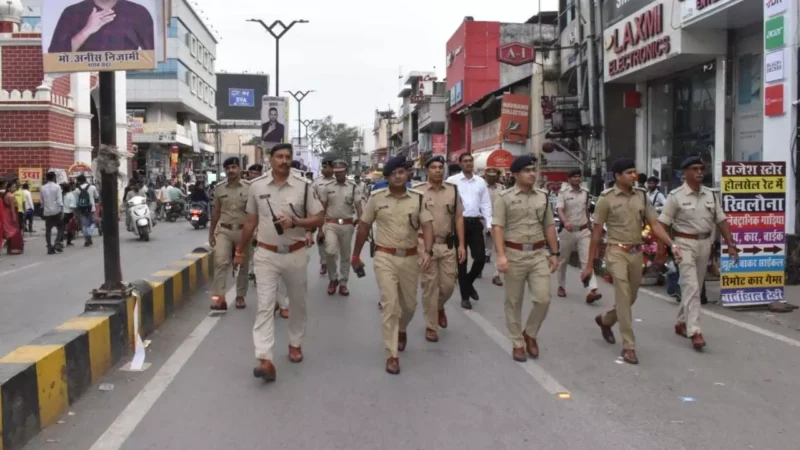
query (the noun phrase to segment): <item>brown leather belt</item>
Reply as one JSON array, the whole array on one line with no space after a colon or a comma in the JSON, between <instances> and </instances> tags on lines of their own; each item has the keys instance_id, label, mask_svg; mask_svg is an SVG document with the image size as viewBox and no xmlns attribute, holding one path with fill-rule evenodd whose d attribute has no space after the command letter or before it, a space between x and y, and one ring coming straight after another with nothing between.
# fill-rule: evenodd
<instances>
[{"instance_id":1,"label":"brown leather belt","mask_svg":"<svg viewBox=\"0 0 800 450\"><path fill-rule=\"evenodd\" d=\"M545 247L545 240L542 240L534 243L517 243L509 241L504 241L505 246L509 248L521 251L534 251Z\"/></svg>"},{"instance_id":2,"label":"brown leather belt","mask_svg":"<svg viewBox=\"0 0 800 450\"><path fill-rule=\"evenodd\" d=\"M611 243L613 244L608 244L614 248L618 248L630 254L634 254L640 252L642 249L642 244L617 244Z\"/></svg>"},{"instance_id":3,"label":"brown leather belt","mask_svg":"<svg viewBox=\"0 0 800 450\"><path fill-rule=\"evenodd\" d=\"M434 236L434 243L439 244L444 244L447 242L447 238L445 237L440 237ZM421 233L417 235L420 239L424 239L423 233L422 235Z\"/></svg>"},{"instance_id":4,"label":"brown leather belt","mask_svg":"<svg viewBox=\"0 0 800 450\"><path fill-rule=\"evenodd\" d=\"M244 225L230 224L220 223L219 226L226 229L231 230L242 230Z\"/></svg>"},{"instance_id":5,"label":"brown leather belt","mask_svg":"<svg viewBox=\"0 0 800 450\"><path fill-rule=\"evenodd\" d=\"M258 246L277 254L289 254L294 252L300 249L305 247L305 242L299 241L293 244L289 245L285 245L277 246L260 242L258 242Z\"/></svg>"},{"instance_id":6,"label":"brown leather belt","mask_svg":"<svg viewBox=\"0 0 800 450\"><path fill-rule=\"evenodd\" d=\"M338 224L342 225L344 224L351 225L355 222L354 221L353 219L345 219L327 218L325 223Z\"/></svg>"},{"instance_id":7,"label":"brown leather belt","mask_svg":"<svg viewBox=\"0 0 800 450\"><path fill-rule=\"evenodd\" d=\"M711 235L711 233L701 234L692 234L679 232L675 231L677 232L674 232L674 237L687 238L685 239L703 240L709 238Z\"/></svg>"},{"instance_id":8,"label":"brown leather belt","mask_svg":"<svg viewBox=\"0 0 800 450\"><path fill-rule=\"evenodd\" d=\"M579 227L578 231L582 231L588 229L590 225L586 224L584 225L580 227Z\"/></svg>"},{"instance_id":9,"label":"brown leather belt","mask_svg":"<svg viewBox=\"0 0 800 450\"><path fill-rule=\"evenodd\" d=\"M404 257L417 255L417 248L415 247L407 249L390 248L377 245L376 248L377 251L395 256Z\"/></svg>"}]
</instances>

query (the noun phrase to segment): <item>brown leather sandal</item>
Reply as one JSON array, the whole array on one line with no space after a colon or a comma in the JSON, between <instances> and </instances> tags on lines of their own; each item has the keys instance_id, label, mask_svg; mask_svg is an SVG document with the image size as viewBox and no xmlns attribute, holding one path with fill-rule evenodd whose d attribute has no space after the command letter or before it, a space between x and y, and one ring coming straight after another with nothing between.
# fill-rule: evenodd
<instances>
[{"instance_id":1,"label":"brown leather sandal","mask_svg":"<svg viewBox=\"0 0 800 450\"><path fill-rule=\"evenodd\" d=\"M237 296L235 300L235 305L236 309L244 309L246 308L246 304L245 299L243 296Z\"/></svg>"},{"instance_id":2,"label":"brown leather sandal","mask_svg":"<svg viewBox=\"0 0 800 450\"><path fill-rule=\"evenodd\" d=\"M224 297L218 296L212 296L211 301L210 309L214 311L227 311L228 307L227 303Z\"/></svg>"}]
</instances>

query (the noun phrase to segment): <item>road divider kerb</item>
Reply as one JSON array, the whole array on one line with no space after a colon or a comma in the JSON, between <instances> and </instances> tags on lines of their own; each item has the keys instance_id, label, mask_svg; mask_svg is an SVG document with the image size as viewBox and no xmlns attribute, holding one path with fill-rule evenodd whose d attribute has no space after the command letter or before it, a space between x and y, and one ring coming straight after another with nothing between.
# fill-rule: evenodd
<instances>
[{"instance_id":1,"label":"road divider kerb","mask_svg":"<svg viewBox=\"0 0 800 450\"><path fill-rule=\"evenodd\" d=\"M0 359L0 450L19 450L44 428L57 422L59 417L90 388L132 351L134 343L134 309L137 297L133 295L127 298L88 299L83 313L65 322L26 345L17 348ZM175 310L184 304L213 277L213 256L208 245L198 248L167 267L131 284L139 293L139 328L141 336L146 336L165 323Z\"/></svg>"}]
</instances>

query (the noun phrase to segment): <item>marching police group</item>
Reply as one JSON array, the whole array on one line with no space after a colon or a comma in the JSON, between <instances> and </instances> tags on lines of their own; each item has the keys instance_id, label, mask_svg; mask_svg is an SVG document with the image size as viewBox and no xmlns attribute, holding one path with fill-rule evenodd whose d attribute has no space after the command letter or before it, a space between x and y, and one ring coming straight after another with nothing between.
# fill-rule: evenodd
<instances>
[{"instance_id":1,"label":"marching police group","mask_svg":"<svg viewBox=\"0 0 800 450\"><path fill-rule=\"evenodd\" d=\"M424 162L428 180L409 188L410 166L403 156L389 159L382 172L389 185L367 195L363 186L347 178L347 162L324 160L322 177L312 180L298 170L291 144L277 144L270 150L268 170L248 181L241 178L240 159L233 157L224 162L227 179L215 189L209 242L214 248L215 271L211 310L227 310L226 281L232 267L246 268L253 260L258 302L253 337L257 364L253 375L266 381L275 381L274 313L288 319L288 359L295 364L304 360L302 345L306 330L307 272L310 247L317 243L321 259L320 275L329 275L327 294L347 296L351 268L360 278L366 272L360 253L369 240L376 281L379 287L387 373L400 373L399 355L408 345L407 329L416 311L418 287L421 283L426 341L438 342L440 330L449 327L444 307L456 288L457 265L467 260L464 232L464 207L457 186L444 180L446 159L436 155ZM535 187L538 166L535 156L516 156L509 169L516 182L511 188L495 188L497 171L486 171L492 199L492 225L486 255L472 255L473 259L495 257L494 285L505 286L504 310L513 359L520 362L539 357L538 335L550 307L552 273L558 272L558 297L566 296L565 272L569 253L578 250L587 304L601 299L593 273L605 227L607 268L614 282L614 307L594 318L604 340L613 345L616 341L612 328L618 322L622 340L622 360L637 365L631 311L642 277L642 224L649 224L657 239L668 246L680 267L682 300L674 332L691 340L692 347L700 351L706 344L700 329L700 290L717 230L727 242L728 253L737 261L738 252L715 192L702 185L704 162L697 156L682 163L686 182L669 194L659 217L644 190L634 186L638 176L633 159L620 158L613 163L615 185L600 194L591 223L589 212L589 192L581 184L581 171L570 171L567 186L560 191L556 207L563 228L557 231L548 192ZM248 284L246 269L236 275L236 308L244 308ZM522 311L526 289L530 290L533 306L523 324Z\"/></svg>"}]
</instances>

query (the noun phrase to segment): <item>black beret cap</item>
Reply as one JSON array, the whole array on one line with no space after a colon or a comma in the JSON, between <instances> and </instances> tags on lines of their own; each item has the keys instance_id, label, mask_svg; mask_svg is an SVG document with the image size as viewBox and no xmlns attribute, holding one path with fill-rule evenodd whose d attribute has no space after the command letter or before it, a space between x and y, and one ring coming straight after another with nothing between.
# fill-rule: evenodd
<instances>
[{"instance_id":1,"label":"black beret cap","mask_svg":"<svg viewBox=\"0 0 800 450\"><path fill-rule=\"evenodd\" d=\"M300 161L296 160L293 160L291 163L291 168L293 168L299 170L301 169L301 165Z\"/></svg>"},{"instance_id":2,"label":"black beret cap","mask_svg":"<svg viewBox=\"0 0 800 450\"><path fill-rule=\"evenodd\" d=\"M323 159L321 163L321 166L328 166L332 167L334 162L334 160L329 158L325 158L327 159Z\"/></svg>"},{"instance_id":3,"label":"black beret cap","mask_svg":"<svg viewBox=\"0 0 800 450\"><path fill-rule=\"evenodd\" d=\"M263 171L263 165L259 164L252 164L248 169L248 171L252 171L261 172Z\"/></svg>"},{"instance_id":4,"label":"black beret cap","mask_svg":"<svg viewBox=\"0 0 800 450\"><path fill-rule=\"evenodd\" d=\"M293 148L291 144L289 143L280 143L273 146L270 150L270 156L274 155L277 151L284 150L289 150L291 154L292 152L293 154Z\"/></svg>"},{"instance_id":5,"label":"black beret cap","mask_svg":"<svg viewBox=\"0 0 800 450\"><path fill-rule=\"evenodd\" d=\"M700 156L693 156L686 158L681 165L681 169L683 170L688 169L690 166L694 165L701 164L705 166L705 164Z\"/></svg>"},{"instance_id":6,"label":"black beret cap","mask_svg":"<svg viewBox=\"0 0 800 450\"><path fill-rule=\"evenodd\" d=\"M524 155L515 157L510 167L510 171L513 173L519 173L528 166L535 165L536 161L535 157L531 155Z\"/></svg>"},{"instance_id":7,"label":"black beret cap","mask_svg":"<svg viewBox=\"0 0 800 450\"><path fill-rule=\"evenodd\" d=\"M386 177L390 176L395 169L402 167L406 167L408 164L404 156L396 156L389 159L385 165L383 171L383 176Z\"/></svg>"},{"instance_id":8,"label":"black beret cap","mask_svg":"<svg viewBox=\"0 0 800 450\"><path fill-rule=\"evenodd\" d=\"M612 172L615 174L622 173L630 169L635 168L635 162L632 158L626 157L620 157L615 160L612 165Z\"/></svg>"},{"instance_id":9,"label":"black beret cap","mask_svg":"<svg viewBox=\"0 0 800 450\"><path fill-rule=\"evenodd\" d=\"M655 177L656 176L652 176L647 179L647 182L653 182L657 184L661 183L660 182L659 178Z\"/></svg>"},{"instance_id":10,"label":"black beret cap","mask_svg":"<svg viewBox=\"0 0 800 450\"><path fill-rule=\"evenodd\" d=\"M226 168L231 165L240 165L240 161L238 157L228 157L223 163L223 167Z\"/></svg>"},{"instance_id":11,"label":"black beret cap","mask_svg":"<svg viewBox=\"0 0 800 450\"><path fill-rule=\"evenodd\" d=\"M428 168L430 164L437 162L442 164L444 165L446 161L444 157L439 155L435 156L433 156L428 159L424 164L425 168Z\"/></svg>"},{"instance_id":12,"label":"black beret cap","mask_svg":"<svg viewBox=\"0 0 800 450\"><path fill-rule=\"evenodd\" d=\"M582 170L578 168L573 168L575 169L571 169L568 173L568 177L579 176L583 175L582 174Z\"/></svg>"}]
</instances>

